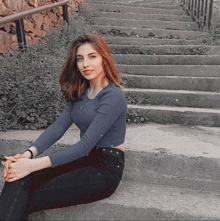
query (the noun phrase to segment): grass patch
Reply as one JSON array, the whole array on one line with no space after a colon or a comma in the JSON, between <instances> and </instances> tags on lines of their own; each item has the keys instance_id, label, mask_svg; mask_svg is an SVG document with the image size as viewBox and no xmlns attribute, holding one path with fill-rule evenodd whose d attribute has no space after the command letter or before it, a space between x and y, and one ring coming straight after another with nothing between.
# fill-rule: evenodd
<instances>
[{"instance_id":1,"label":"grass patch","mask_svg":"<svg viewBox=\"0 0 220 221\"><path fill-rule=\"evenodd\" d=\"M19 51L14 51L13 55L7 54L0 58L0 89L0 131L4 131L10 129L36 129L48 127L53 122L64 106L65 102L61 94L58 79L59 73L65 61L67 52L68 45L72 40L80 35L92 32L86 22L86 19L80 14L69 20L69 25L65 23L55 30L49 32L41 44L42 39L38 39L40 40L32 46L27 47L26 51L23 53Z\"/></svg>"}]
</instances>

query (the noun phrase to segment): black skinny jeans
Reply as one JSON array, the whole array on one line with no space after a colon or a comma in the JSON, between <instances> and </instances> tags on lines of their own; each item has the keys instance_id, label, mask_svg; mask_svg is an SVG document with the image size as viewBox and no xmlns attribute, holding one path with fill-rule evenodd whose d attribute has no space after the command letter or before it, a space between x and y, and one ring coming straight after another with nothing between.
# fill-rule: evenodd
<instances>
[{"instance_id":1,"label":"black skinny jeans","mask_svg":"<svg viewBox=\"0 0 220 221\"><path fill-rule=\"evenodd\" d=\"M98 148L94 147L88 156L79 159L70 163L53 168L49 168L34 172L20 180L11 183L5 182L0 199L0 220L23 220L31 213L42 210L57 208L75 205L88 203L100 200L110 196L116 189L121 179L124 167L124 152L113 148Z\"/></svg>"}]
</instances>

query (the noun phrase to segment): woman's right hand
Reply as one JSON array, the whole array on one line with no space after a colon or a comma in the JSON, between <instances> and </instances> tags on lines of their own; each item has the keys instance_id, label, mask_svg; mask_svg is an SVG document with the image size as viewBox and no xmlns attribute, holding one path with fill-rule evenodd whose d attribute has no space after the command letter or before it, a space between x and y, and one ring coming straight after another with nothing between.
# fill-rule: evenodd
<instances>
[{"instance_id":1,"label":"woman's right hand","mask_svg":"<svg viewBox=\"0 0 220 221\"><path fill-rule=\"evenodd\" d=\"M5 167L4 168L2 176L4 179L8 179L9 178L9 174L8 169L9 171L10 165L11 163L16 161L21 158L29 158L27 157L26 157L20 154L16 154L15 156L11 156L7 157L7 156L5 157L6 161L5 162L1 162L1 165Z\"/></svg>"}]
</instances>

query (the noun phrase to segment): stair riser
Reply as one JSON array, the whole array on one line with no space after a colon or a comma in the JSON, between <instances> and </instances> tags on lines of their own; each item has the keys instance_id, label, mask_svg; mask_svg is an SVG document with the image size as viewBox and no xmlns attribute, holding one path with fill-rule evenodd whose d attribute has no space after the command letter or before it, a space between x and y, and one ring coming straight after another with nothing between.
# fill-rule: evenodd
<instances>
[{"instance_id":1,"label":"stair riser","mask_svg":"<svg viewBox=\"0 0 220 221\"><path fill-rule=\"evenodd\" d=\"M152 92L130 91L125 91L126 96L128 104L135 104L142 105L140 104L153 105L157 105L183 107L187 107L208 108L219 108L220 110L220 96L215 94L216 95L211 95L189 94L172 93L160 92Z\"/></svg>"},{"instance_id":2,"label":"stair riser","mask_svg":"<svg viewBox=\"0 0 220 221\"><path fill-rule=\"evenodd\" d=\"M152 55L202 55L209 54L209 55L213 53L214 49L213 47L199 46L192 46L188 45L176 46L170 45L172 46L161 46L163 45L157 46L137 46L129 45L131 46L125 45L109 45L112 54L133 54Z\"/></svg>"},{"instance_id":3,"label":"stair riser","mask_svg":"<svg viewBox=\"0 0 220 221\"><path fill-rule=\"evenodd\" d=\"M198 112L190 111L183 111L185 110L179 111L170 110L152 109L149 105L149 108L145 107L146 108L133 107L129 107L129 111L131 111L137 113L137 116L140 116L144 118L147 118L149 122L152 122L162 124L173 124L186 125L190 125L194 126L197 125L211 127L219 127L220 125L220 117L219 113Z\"/></svg>"},{"instance_id":4,"label":"stair riser","mask_svg":"<svg viewBox=\"0 0 220 221\"><path fill-rule=\"evenodd\" d=\"M197 65L193 66L183 65L176 66L170 65L122 65L118 64L117 66L120 72L120 73L124 73L134 75L158 76L180 76L201 77L220 77L220 66L205 66Z\"/></svg>"},{"instance_id":5,"label":"stair riser","mask_svg":"<svg viewBox=\"0 0 220 221\"><path fill-rule=\"evenodd\" d=\"M193 41L194 40L189 41L181 39L182 40L176 39L167 39L141 38L133 38L115 37L103 37L107 44L114 44L129 45L134 46L139 45L143 46L148 45L179 45L198 45L201 43L195 40Z\"/></svg>"},{"instance_id":6,"label":"stair riser","mask_svg":"<svg viewBox=\"0 0 220 221\"><path fill-rule=\"evenodd\" d=\"M99 17L97 18L93 17L90 22L94 25L112 26L127 27L134 27L145 28L160 29L179 30L185 30L190 31L194 30L194 31L198 30L198 28L197 24L193 23L188 23L169 21L142 21L127 19L128 20L120 19Z\"/></svg>"},{"instance_id":7,"label":"stair riser","mask_svg":"<svg viewBox=\"0 0 220 221\"><path fill-rule=\"evenodd\" d=\"M180 187L184 188L201 190L214 191L220 191L220 174L218 173L220 166L217 161L213 159L205 158L188 157L181 155L171 155L164 150L165 152L161 152L156 149L159 147L155 147L155 153L149 152L139 152L131 151L127 150L125 157L126 158L125 165L125 170L123 176L123 180L126 180L138 182L152 183L155 184ZM3 147L3 152L2 150L1 155L13 155L17 153L22 153L30 146L30 142L26 141L8 141L0 140L1 147ZM66 145L59 144L53 146L52 150L45 152L42 156L59 149ZM3 186L3 180L0 180L0 191ZM164 146L161 146L162 151Z\"/></svg>"},{"instance_id":8,"label":"stair riser","mask_svg":"<svg viewBox=\"0 0 220 221\"><path fill-rule=\"evenodd\" d=\"M107 4L112 6L114 5L116 7L120 6L124 5L122 6L138 7L151 8L158 9L175 10L180 10L183 8L179 5L167 4L160 3L162 4L153 3L155 4L151 3L152 4L146 3L139 3L141 4L135 3L125 3L127 4L116 2L112 2L110 3L106 2L102 2L102 4ZM97 2L92 1L92 3L101 3L96 1Z\"/></svg>"},{"instance_id":9,"label":"stair riser","mask_svg":"<svg viewBox=\"0 0 220 221\"><path fill-rule=\"evenodd\" d=\"M146 14L165 14L182 15L186 15L186 13L182 10L172 10L162 9L150 8L138 7L122 6L118 5L117 8L115 5L105 4L96 4L90 3L90 4L94 11L114 12L123 13L129 13Z\"/></svg>"},{"instance_id":10,"label":"stair riser","mask_svg":"<svg viewBox=\"0 0 220 221\"><path fill-rule=\"evenodd\" d=\"M169 39L175 39L194 40L199 40L201 41L206 37L207 33L202 33L195 31L182 31L174 30L154 29L137 28L121 27L112 27L96 25L92 25L91 27L93 31L94 31L100 34L101 36L106 37L112 36L125 37L133 37L140 38Z\"/></svg>"},{"instance_id":11,"label":"stair riser","mask_svg":"<svg viewBox=\"0 0 220 221\"><path fill-rule=\"evenodd\" d=\"M107 220L105 221L114 220L126 220L124 221L131 220L203 220L202 216L194 216L186 214L180 214L174 211L165 212L165 211L145 206L144 208L128 207L125 205L121 205L109 203L104 200L93 203L59 209L53 210L48 210L35 213L28 217L30 221L34 221L38 220L40 221L55 220L59 221L88 220L88 221L95 220ZM120 187L113 196L117 196L117 192L120 192Z\"/></svg>"},{"instance_id":12,"label":"stair riser","mask_svg":"<svg viewBox=\"0 0 220 221\"><path fill-rule=\"evenodd\" d=\"M199 91L203 91L220 92L220 78L197 78L183 77L185 78L177 77L167 77L145 76L136 76L122 75L123 84L124 84L126 88L133 88L154 89L159 89L178 90Z\"/></svg>"},{"instance_id":13,"label":"stair riser","mask_svg":"<svg viewBox=\"0 0 220 221\"><path fill-rule=\"evenodd\" d=\"M130 13L120 13L108 12L94 11L93 14L93 16L98 17L112 18L125 19L143 20L155 20L172 21L177 21L188 22L192 22L192 19L188 16L169 15L163 14L164 15L153 14L149 15Z\"/></svg>"},{"instance_id":14,"label":"stair riser","mask_svg":"<svg viewBox=\"0 0 220 221\"><path fill-rule=\"evenodd\" d=\"M145 153L126 151L126 168L123 175L123 179L125 180L150 183L157 185L175 186L183 188L211 191L220 191L220 179L218 171L220 170L218 162L214 159L191 157L186 157L182 155L172 155L168 153L162 153L159 151L155 151L155 153L145 152ZM163 151L163 144L161 148ZM147 144L147 138L146 140L146 146Z\"/></svg>"},{"instance_id":15,"label":"stair riser","mask_svg":"<svg viewBox=\"0 0 220 221\"><path fill-rule=\"evenodd\" d=\"M91 0L87 0L84 2L94 2L103 3L101 4L106 3L115 3L115 4L119 3L123 3L127 4L129 2L134 3L132 2L146 3L150 4L151 3L156 4L154 3L159 4L159 3L164 4L169 4L174 1L168 0L151 0L135 1L119 0L94 0L96 1Z\"/></svg>"},{"instance_id":16,"label":"stair riser","mask_svg":"<svg viewBox=\"0 0 220 221\"><path fill-rule=\"evenodd\" d=\"M150 56L144 55L146 56L140 55L132 55L118 54L114 54L113 57L118 64L131 65L220 65L220 57L218 56L208 56L210 57L202 56L196 56L180 55L182 56L174 55L164 55Z\"/></svg>"}]
</instances>

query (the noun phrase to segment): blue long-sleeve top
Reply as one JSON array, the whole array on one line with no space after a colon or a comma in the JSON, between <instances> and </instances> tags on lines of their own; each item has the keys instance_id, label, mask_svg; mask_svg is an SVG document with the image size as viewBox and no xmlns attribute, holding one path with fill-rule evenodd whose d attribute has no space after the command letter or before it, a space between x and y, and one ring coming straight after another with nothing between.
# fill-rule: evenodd
<instances>
[{"instance_id":1,"label":"blue long-sleeve top","mask_svg":"<svg viewBox=\"0 0 220 221\"><path fill-rule=\"evenodd\" d=\"M37 148L38 155L42 153L62 137L68 128L74 123L80 130L80 141L72 145L53 153L49 154L49 156L52 166L55 167L72 161L82 157L88 155L91 150L94 146L101 147L113 147L124 143L126 128L126 123L127 105L125 96L122 90L113 83L111 81L107 87L101 90L94 99L89 99L87 95L87 89L84 95L78 101L73 104L72 102L67 103L60 115L52 125L48 127L32 145Z\"/></svg>"}]
</instances>

